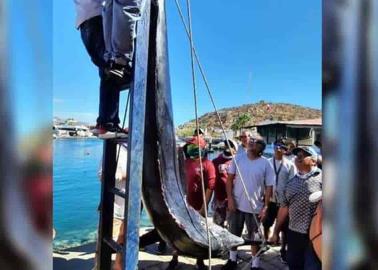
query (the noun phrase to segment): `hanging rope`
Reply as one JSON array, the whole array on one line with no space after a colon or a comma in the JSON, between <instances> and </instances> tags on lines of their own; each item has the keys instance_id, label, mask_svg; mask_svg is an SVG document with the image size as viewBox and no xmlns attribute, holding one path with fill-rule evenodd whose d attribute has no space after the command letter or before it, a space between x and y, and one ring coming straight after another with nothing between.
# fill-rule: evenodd
<instances>
[{"instance_id":1,"label":"hanging rope","mask_svg":"<svg viewBox=\"0 0 378 270\"><path fill-rule=\"evenodd\" d=\"M195 111L196 126L197 134L197 139L199 151L200 172L202 185L203 207L204 207L205 215L206 226L208 242L209 262L209 270L211 270L211 250L212 252L211 244L211 240L208 221L208 216L206 196L205 186L203 174L202 151L200 145L199 147L200 141L198 115L197 92L196 88L195 71L193 51L193 39L191 23L191 13L190 0L186 0L187 6L188 21L189 27L189 32L191 63L192 80L193 88L194 99Z\"/></svg>"},{"instance_id":2,"label":"hanging rope","mask_svg":"<svg viewBox=\"0 0 378 270\"><path fill-rule=\"evenodd\" d=\"M176 5L182 22L188 37L191 41L191 47L198 66L203 80L208 93L219 123L220 123L223 135L226 139L227 147L231 149L225 129L219 113L214 101L214 99L207 79L196 51L194 44L192 43L191 34L185 21L180 5L177 0L175 0ZM238 165L234 155L231 156L235 164L236 170L240 177L243 187L244 192L253 210L254 206L246 187L245 182L241 173L240 174L240 169ZM266 240L264 235L260 226L258 226L258 233L262 240L262 245L265 246L266 244ZM256 224L260 224L254 213L253 216Z\"/></svg>"}]
</instances>

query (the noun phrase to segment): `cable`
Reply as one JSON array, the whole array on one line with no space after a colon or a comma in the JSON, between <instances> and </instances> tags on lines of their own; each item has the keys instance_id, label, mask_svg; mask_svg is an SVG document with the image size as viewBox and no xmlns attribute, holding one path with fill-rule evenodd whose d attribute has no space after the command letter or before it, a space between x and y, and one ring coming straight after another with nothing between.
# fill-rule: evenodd
<instances>
[{"instance_id":1,"label":"cable","mask_svg":"<svg viewBox=\"0 0 378 270\"><path fill-rule=\"evenodd\" d=\"M225 129L216 106L214 100L213 96L212 96L208 81L206 77L200 61L193 43L192 46L192 50L200 71L201 75L203 79L212 104L218 119L219 123L220 123L223 134L226 139L227 146L231 149ZM247 197L247 199L249 202L252 209L254 208L253 205L252 201L249 195L245 185L245 182L240 172L240 170L234 155L231 156L234 161L237 172L239 174L243 187L244 192ZM188 37L191 41L190 33L186 24L184 18L180 5L177 0L175 0L176 5L181 19ZM263 241L262 244L263 246L266 245L266 240L264 235L260 226L258 226L258 232ZM254 219L256 223L256 224L260 224L257 219L255 214L253 214Z\"/></svg>"},{"instance_id":2,"label":"cable","mask_svg":"<svg viewBox=\"0 0 378 270\"><path fill-rule=\"evenodd\" d=\"M204 181L203 172L202 153L201 153L199 129L198 116L197 93L196 88L195 75L195 71L193 51L193 39L191 23L191 13L190 0L186 0L187 6L188 19L189 29L189 34L191 57L191 63L192 79L194 99L195 109L196 126L197 132L197 140L199 151L200 170L202 186L203 206L205 213L205 217L207 233L208 242L209 262L209 270L211 270L211 240L208 221L207 204L205 189L205 185Z\"/></svg>"}]
</instances>

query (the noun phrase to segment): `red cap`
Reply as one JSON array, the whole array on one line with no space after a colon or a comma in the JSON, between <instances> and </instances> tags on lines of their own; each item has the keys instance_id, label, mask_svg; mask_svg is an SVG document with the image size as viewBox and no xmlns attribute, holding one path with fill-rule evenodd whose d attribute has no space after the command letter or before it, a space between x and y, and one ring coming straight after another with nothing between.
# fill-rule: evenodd
<instances>
[{"instance_id":1,"label":"red cap","mask_svg":"<svg viewBox=\"0 0 378 270\"><path fill-rule=\"evenodd\" d=\"M187 142L188 144L192 144L199 145L200 148L205 148L206 146L206 141L202 138L200 136L199 140L199 144L198 141L198 137L196 136L194 137L193 137L189 140Z\"/></svg>"}]
</instances>

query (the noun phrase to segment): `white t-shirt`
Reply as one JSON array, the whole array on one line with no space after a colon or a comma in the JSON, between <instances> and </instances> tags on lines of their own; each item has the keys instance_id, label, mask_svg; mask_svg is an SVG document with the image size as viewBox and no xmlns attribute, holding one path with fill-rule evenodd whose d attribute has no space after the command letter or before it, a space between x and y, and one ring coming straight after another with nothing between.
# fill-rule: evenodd
<instances>
[{"instance_id":1,"label":"white t-shirt","mask_svg":"<svg viewBox=\"0 0 378 270\"><path fill-rule=\"evenodd\" d=\"M227 173L235 175L233 190L233 196L238 210L249 213L259 213L264 205L263 198L266 186L273 186L275 177L273 170L269 162L264 156L254 160L250 160L247 154L236 156ZM237 163L253 206L252 209L245 192L241 178L236 168L235 162Z\"/></svg>"},{"instance_id":2,"label":"white t-shirt","mask_svg":"<svg viewBox=\"0 0 378 270\"><path fill-rule=\"evenodd\" d=\"M238 149L236 155L245 154L246 154L248 149L246 148L244 148L244 147L241 143L238 147Z\"/></svg>"},{"instance_id":3,"label":"white t-shirt","mask_svg":"<svg viewBox=\"0 0 378 270\"><path fill-rule=\"evenodd\" d=\"M273 192L273 196L271 201L281 203L283 199L283 193L286 186L287 181L292 178L293 178L296 173L296 169L294 164L290 160L285 157L284 156L282 160L275 160L275 164L276 166L274 168L273 162L274 158L273 157L269 159L269 161L273 169L275 182L274 185ZM276 173L278 174L277 183L276 182Z\"/></svg>"},{"instance_id":4,"label":"white t-shirt","mask_svg":"<svg viewBox=\"0 0 378 270\"><path fill-rule=\"evenodd\" d=\"M294 164L296 156L293 154L289 154L291 155L285 155L285 158L292 162Z\"/></svg>"},{"instance_id":5,"label":"white t-shirt","mask_svg":"<svg viewBox=\"0 0 378 270\"><path fill-rule=\"evenodd\" d=\"M116 173L115 178L115 187L123 192L125 192L126 185L127 165L127 149L125 145L122 145L121 148L117 165ZM124 219L125 201L123 198L116 195L114 201L114 218L120 219ZM99 175L101 178L102 170L101 166L100 165ZM119 146L117 146L117 154L118 152Z\"/></svg>"},{"instance_id":6,"label":"white t-shirt","mask_svg":"<svg viewBox=\"0 0 378 270\"><path fill-rule=\"evenodd\" d=\"M85 21L93 17L101 15L102 13L103 6L102 5L103 0L74 0L77 15L76 18L76 28L80 28L78 27Z\"/></svg>"}]
</instances>

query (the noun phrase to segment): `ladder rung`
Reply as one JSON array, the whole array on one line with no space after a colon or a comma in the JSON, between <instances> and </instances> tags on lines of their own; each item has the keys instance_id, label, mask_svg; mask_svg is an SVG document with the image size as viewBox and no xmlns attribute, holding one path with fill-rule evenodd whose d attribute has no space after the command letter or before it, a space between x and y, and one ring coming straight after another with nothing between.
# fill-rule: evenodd
<instances>
[{"instance_id":1,"label":"ladder rung","mask_svg":"<svg viewBox=\"0 0 378 270\"><path fill-rule=\"evenodd\" d=\"M122 190L120 190L116 188L111 188L110 191L112 193L123 198L126 198L126 193L121 191Z\"/></svg>"},{"instance_id":2,"label":"ladder rung","mask_svg":"<svg viewBox=\"0 0 378 270\"><path fill-rule=\"evenodd\" d=\"M119 244L115 241L113 239L105 238L103 240L104 244L105 243L111 248L113 252L119 253L122 252L123 248L123 246Z\"/></svg>"}]
</instances>

